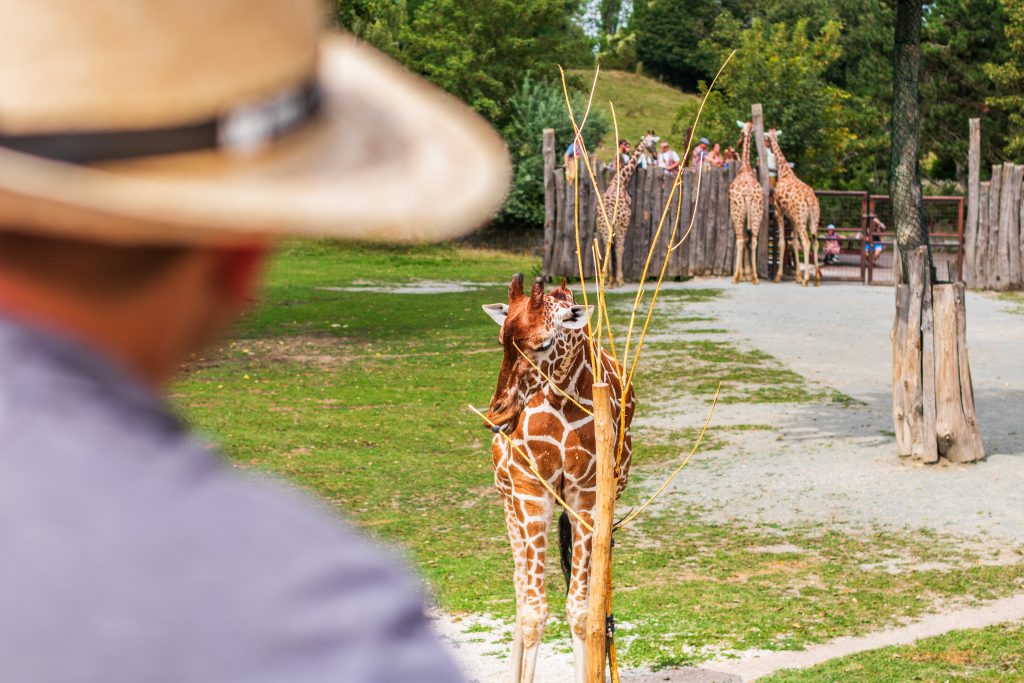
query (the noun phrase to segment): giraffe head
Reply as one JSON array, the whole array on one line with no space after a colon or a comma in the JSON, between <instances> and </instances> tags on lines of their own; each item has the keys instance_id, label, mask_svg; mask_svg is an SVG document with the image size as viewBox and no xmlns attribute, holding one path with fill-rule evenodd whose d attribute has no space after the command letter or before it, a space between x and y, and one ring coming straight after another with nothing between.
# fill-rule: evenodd
<instances>
[{"instance_id":1,"label":"giraffe head","mask_svg":"<svg viewBox=\"0 0 1024 683\"><path fill-rule=\"evenodd\" d=\"M655 135L653 130L649 130L640 140L636 145L634 153L642 153L651 156L656 156L657 152L657 148L656 146L661 137Z\"/></svg>"},{"instance_id":2,"label":"giraffe head","mask_svg":"<svg viewBox=\"0 0 1024 683\"><path fill-rule=\"evenodd\" d=\"M485 304L482 309L500 326L499 341L505 351L496 389L490 403L487 418L500 429L511 431L529 400L547 381L537 368L554 381L561 380L582 348L592 307L576 305L564 280L560 286L545 295L543 278L535 279L529 296L524 292L523 275L519 273L513 277L508 289L508 303Z\"/></svg>"}]
</instances>

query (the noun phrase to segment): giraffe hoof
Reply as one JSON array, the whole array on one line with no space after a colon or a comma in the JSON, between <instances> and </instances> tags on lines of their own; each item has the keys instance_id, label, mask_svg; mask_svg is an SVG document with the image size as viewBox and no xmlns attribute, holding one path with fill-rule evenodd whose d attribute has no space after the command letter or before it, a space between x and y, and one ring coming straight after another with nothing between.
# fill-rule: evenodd
<instances>
[{"instance_id":1,"label":"giraffe hoof","mask_svg":"<svg viewBox=\"0 0 1024 683\"><path fill-rule=\"evenodd\" d=\"M759 280L755 278L753 279L752 280L752 284L755 285L759 285Z\"/></svg>"}]
</instances>

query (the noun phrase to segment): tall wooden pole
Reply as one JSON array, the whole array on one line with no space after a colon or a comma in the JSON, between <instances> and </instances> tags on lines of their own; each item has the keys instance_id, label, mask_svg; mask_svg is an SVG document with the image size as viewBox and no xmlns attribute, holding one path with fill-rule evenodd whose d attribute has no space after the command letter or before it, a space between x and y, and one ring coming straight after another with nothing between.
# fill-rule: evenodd
<instances>
[{"instance_id":1,"label":"tall wooden pole","mask_svg":"<svg viewBox=\"0 0 1024 683\"><path fill-rule=\"evenodd\" d=\"M614 470L616 424L612 415L610 391L608 383L595 383L593 387L593 402L596 439L596 501L594 511L591 559L589 575L588 610L586 648L586 683L605 683L606 643L606 622L610 592L611 545L616 485Z\"/></svg>"},{"instance_id":2,"label":"tall wooden pole","mask_svg":"<svg viewBox=\"0 0 1024 683\"><path fill-rule=\"evenodd\" d=\"M758 253L751 258L755 261L755 267L760 278L768 278L769 210L769 195L770 191L769 174L767 160L767 151L764 134L764 127L762 107L761 103L754 103L752 107L752 120L758 157L758 175L763 191L764 201L762 222L758 240ZM780 253L784 253L784 248L780 248ZM782 245L782 236L778 245Z\"/></svg>"},{"instance_id":3,"label":"tall wooden pole","mask_svg":"<svg viewBox=\"0 0 1024 683\"><path fill-rule=\"evenodd\" d=\"M967 207L967 215L964 233L964 259L963 268L964 279L968 287L975 285L975 268L976 248L979 219L980 173L980 118L970 118L969 123L968 178Z\"/></svg>"},{"instance_id":4,"label":"tall wooden pole","mask_svg":"<svg viewBox=\"0 0 1024 683\"><path fill-rule=\"evenodd\" d=\"M555 162L556 164L554 129L548 128L543 130L542 147L544 166L545 211L543 229L543 256L542 265L544 278L549 280L552 276L552 259L554 242L556 193L555 186Z\"/></svg>"}]
</instances>

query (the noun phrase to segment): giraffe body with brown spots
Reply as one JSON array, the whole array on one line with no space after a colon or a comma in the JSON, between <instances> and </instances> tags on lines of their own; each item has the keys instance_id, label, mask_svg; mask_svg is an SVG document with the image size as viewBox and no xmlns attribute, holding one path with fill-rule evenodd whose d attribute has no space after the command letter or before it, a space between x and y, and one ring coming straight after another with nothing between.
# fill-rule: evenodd
<instances>
[{"instance_id":1,"label":"giraffe body with brown spots","mask_svg":"<svg viewBox=\"0 0 1024 683\"><path fill-rule=\"evenodd\" d=\"M615 262L614 274L611 281L608 280L608 259L603 263L602 270L603 278L607 285L613 287L623 284L623 259L625 247L625 241L632 215L632 203L627 189L628 183L635 171L642 155L654 154L656 138L649 132L643 136L636 146L629 160L619 168L601 197L601 207L596 218L598 230L602 240L602 255L606 252L609 239L613 243Z\"/></svg>"},{"instance_id":2,"label":"giraffe body with brown spots","mask_svg":"<svg viewBox=\"0 0 1024 683\"><path fill-rule=\"evenodd\" d=\"M749 149L752 124L748 122L743 126L742 141L742 163L737 175L729 187L730 213L736 239L734 275L732 280L734 284L749 276L755 286L759 282L755 260L759 231L763 219L764 207L764 196L763 189L751 167ZM749 246L748 250L747 229L750 234Z\"/></svg>"},{"instance_id":3,"label":"giraffe body with brown spots","mask_svg":"<svg viewBox=\"0 0 1024 683\"><path fill-rule=\"evenodd\" d=\"M804 286L808 284L809 278L811 245L813 240L813 261L815 276L815 287L820 285L820 268L818 262L818 241L817 237L820 212L819 200L811 187L799 179L787 163L777 140L778 134L775 129L770 129L765 136L776 158L777 172L777 180L774 192L773 203L779 231L779 243L785 245L785 220L788 219L793 226L793 238L791 243L796 269L796 282ZM785 246L773 281L780 282L782 274ZM800 250L804 256L801 262Z\"/></svg>"},{"instance_id":4,"label":"giraffe body with brown spots","mask_svg":"<svg viewBox=\"0 0 1024 683\"><path fill-rule=\"evenodd\" d=\"M522 273L516 275L509 288L509 303L484 305L484 309L501 327L499 338L505 352L496 390L486 418L535 461L541 477L592 527L596 496L596 439L592 415L594 374L588 342L590 307L577 305L565 283L546 294L540 277L535 281L529 296L524 293ZM496 486L503 501L506 525L513 553L516 620L512 646L511 679L514 683L533 683L538 649L548 615L544 573L550 520L557 501L531 470L529 464L502 434L495 433L491 446ZM583 683L585 677L587 600L592 534L579 520L562 512L560 538L570 540L562 549L563 569L568 565L567 620L571 631L577 683ZM610 385L615 423L624 425L617 441L617 497L626 486L631 456L630 425L636 400L631 389L622 400L623 370L608 353L601 352L602 379Z\"/></svg>"}]
</instances>

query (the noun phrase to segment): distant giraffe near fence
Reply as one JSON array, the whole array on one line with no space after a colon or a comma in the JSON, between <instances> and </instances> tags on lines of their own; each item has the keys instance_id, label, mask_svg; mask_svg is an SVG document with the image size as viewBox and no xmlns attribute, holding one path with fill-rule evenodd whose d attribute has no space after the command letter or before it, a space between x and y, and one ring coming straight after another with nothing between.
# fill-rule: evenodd
<instances>
[{"instance_id":1,"label":"distant giraffe near fence","mask_svg":"<svg viewBox=\"0 0 1024 683\"><path fill-rule=\"evenodd\" d=\"M628 161L620 167L601 197L602 210L598 211L596 221L602 240L602 255L610 237L614 244L615 269L611 283L607 278L609 267L607 259L602 267L603 278L608 286L618 286L623 284L623 257L625 249L625 241L632 215L632 205L627 186L637 167L641 156L655 154L655 144L658 139L650 130L638 143Z\"/></svg>"},{"instance_id":2,"label":"distant giraffe near fence","mask_svg":"<svg viewBox=\"0 0 1024 683\"><path fill-rule=\"evenodd\" d=\"M734 272L732 282L737 283L746 277L748 265L751 281L755 285L759 283L755 258L759 233L764 211L764 195L762 187L750 166L750 138L753 124L737 122L742 128L742 162L737 175L729 186L730 213L736 240ZM748 228L750 232L749 253L746 249L748 240L746 234Z\"/></svg>"},{"instance_id":3,"label":"distant giraffe near fence","mask_svg":"<svg viewBox=\"0 0 1024 683\"><path fill-rule=\"evenodd\" d=\"M588 339L591 307L577 305L565 283L545 295L542 277L534 281L529 297L524 292L521 272L510 281L507 304L496 303L482 307L501 327L499 337L505 356L486 418L495 432L491 446L496 486L503 501L506 525L513 552L516 620L512 644L511 680L515 683L533 683L538 649L548 615L544 572L549 523L556 501L509 440L532 457L542 478L592 527L596 495L595 430L592 416L594 373ZM585 682L587 601L592 534L580 521L563 512L558 522L562 564L568 586L566 613L572 637L576 683ZM614 421L625 426L617 437L617 498L626 486L631 458L630 425L636 401L632 388L622 401L623 368L604 350L600 357L602 379L609 384Z\"/></svg>"},{"instance_id":4,"label":"distant giraffe near fence","mask_svg":"<svg viewBox=\"0 0 1024 683\"><path fill-rule=\"evenodd\" d=\"M776 158L777 176L773 202L779 232L780 256L774 282L781 281L785 252L785 219L789 219L794 229L793 239L791 243L796 267L796 282L805 286L809 283L810 245L813 239L813 250L815 277L815 287L820 285L820 268L818 262L818 241L817 236L820 211L819 201L814 191L810 186L799 179L787 163L778 142L779 132L772 128L764 135ZM803 253L803 275L801 279L801 261L798 251L798 241Z\"/></svg>"}]
</instances>

